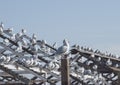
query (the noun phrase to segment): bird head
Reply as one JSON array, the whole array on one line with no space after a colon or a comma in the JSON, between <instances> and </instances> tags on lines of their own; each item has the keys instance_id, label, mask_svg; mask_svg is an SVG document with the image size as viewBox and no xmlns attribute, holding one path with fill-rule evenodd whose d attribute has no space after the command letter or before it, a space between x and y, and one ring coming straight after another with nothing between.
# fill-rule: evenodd
<instances>
[{"instance_id":1,"label":"bird head","mask_svg":"<svg viewBox=\"0 0 120 85\"><path fill-rule=\"evenodd\" d=\"M64 39L63 42L64 45L69 45L69 41L66 39Z\"/></svg>"}]
</instances>

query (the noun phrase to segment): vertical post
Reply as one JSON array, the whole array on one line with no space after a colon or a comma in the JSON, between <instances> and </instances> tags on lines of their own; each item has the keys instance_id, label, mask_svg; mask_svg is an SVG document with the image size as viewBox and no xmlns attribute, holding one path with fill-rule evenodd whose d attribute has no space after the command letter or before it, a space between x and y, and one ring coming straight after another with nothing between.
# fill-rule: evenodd
<instances>
[{"instance_id":1,"label":"vertical post","mask_svg":"<svg viewBox=\"0 0 120 85\"><path fill-rule=\"evenodd\" d=\"M69 71L69 60L65 55L64 57L66 58L61 58L61 84L64 85L70 85Z\"/></svg>"},{"instance_id":2,"label":"vertical post","mask_svg":"<svg viewBox=\"0 0 120 85\"><path fill-rule=\"evenodd\" d=\"M118 72L118 85L120 84L120 72Z\"/></svg>"}]
</instances>

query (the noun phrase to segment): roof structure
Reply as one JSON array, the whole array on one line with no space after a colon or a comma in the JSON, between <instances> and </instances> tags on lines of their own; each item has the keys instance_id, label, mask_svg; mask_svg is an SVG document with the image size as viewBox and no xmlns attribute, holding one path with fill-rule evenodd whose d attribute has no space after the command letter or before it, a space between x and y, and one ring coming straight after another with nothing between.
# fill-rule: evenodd
<instances>
[{"instance_id":1,"label":"roof structure","mask_svg":"<svg viewBox=\"0 0 120 85\"><path fill-rule=\"evenodd\" d=\"M77 45L71 46L70 45L69 51L66 55L65 48L68 52L68 48L67 48L63 45L62 51L63 50L62 54L56 55L54 54L59 51L53 46L50 45L42 40L37 39L35 34L31 37L27 35L24 29L19 33L14 34L12 29L5 29L1 24L0 29L0 85L60 85L64 77L62 77L61 69L65 70L64 69L61 63L64 58L69 60L68 66L69 68L69 75L70 79L69 83L72 85L119 85L120 79L120 57L114 55L110 53L104 53L98 50L94 50L90 48Z\"/></svg>"}]
</instances>

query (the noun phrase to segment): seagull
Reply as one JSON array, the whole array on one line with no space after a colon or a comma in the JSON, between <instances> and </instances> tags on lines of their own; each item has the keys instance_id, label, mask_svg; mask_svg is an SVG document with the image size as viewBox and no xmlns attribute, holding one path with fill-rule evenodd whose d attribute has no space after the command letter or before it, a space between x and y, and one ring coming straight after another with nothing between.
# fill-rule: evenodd
<instances>
[{"instance_id":1,"label":"seagull","mask_svg":"<svg viewBox=\"0 0 120 85\"><path fill-rule=\"evenodd\" d=\"M15 35L16 39L19 39L23 34L20 32Z\"/></svg>"},{"instance_id":2,"label":"seagull","mask_svg":"<svg viewBox=\"0 0 120 85\"><path fill-rule=\"evenodd\" d=\"M16 50L16 51L20 52L18 51L22 51L22 47L21 43L18 42L18 46Z\"/></svg>"},{"instance_id":3,"label":"seagull","mask_svg":"<svg viewBox=\"0 0 120 85\"><path fill-rule=\"evenodd\" d=\"M64 39L63 41L63 45L58 48L55 54L50 55L52 56L57 55L65 55L69 53L69 49L70 49L69 43L67 39Z\"/></svg>"},{"instance_id":4,"label":"seagull","mask_svg":"<svg viewBox=\"0 0 120 85\"><path fill-rule=\"evenodd\" d=\"M7 31L8 33L12 33L13 32L13 28L8 28Z\"/></svg>"},{"instance_id":5,"label":"seagull","mask_svg":"<svg viewBox=\"0 0 120 85\"><path fill-rule=\"evenodd\" d=\"M2 21L0 27L4 28L4 25Z\"/></svg>"},{"instance_id":6,"label":"seagull","mask_svg":"<svg viewBox=\"0 0 120 85\"><path fill-rule=\"evenodd\" d=\"M110 59L108 59L106 63L108 65L112 65L112 63Z\"/></svg>"},{"instance_id":7,"label":"seagull","mask_svg":"<svg viewBox=\"0 0 120 85\"><path fill-rule=\"evenodd\" d=\"M32 39L37 39L37 37L34 33L32 36Z\"/></svg>"},{"instance_id":8,"label":"seagull","mask_svg":"<svg viewBox=\"0 0 120 85\"><path fill-rule=\"evenodd\" d=\"M61 55L64 54L68 54L69 53L69 49L70 49L69 43L67 39L64 39L63 42L63 46L59 47L57 51L57 54Z\"/></svg>"},{"instance_id":9,"label":"seagull","mask_svg":"<svg viewBox=\"0 0 120 85\"><path fill-rule=\"evenodd\" d=\"M45 48L45 44L47 43L46 40L42 40L41 43L41 48Z\"/></svg>"},{"instance_id":10,"label":"seagull","mask_svg":"<svg viewBox=\"0 0 120 85\"><path fill-rule=\"evenodd\" d=\"M6 57L5 56L1 56L0 59L0 63L3 63L5 61Z\"/></svg>"},{"instance_id":11,"label":"seagull","mask_svg":"<svg viewBox=\"0 0 120 85\"><path fill-rule=\"evenodd\" d=\"M17 38L15 36L17 35L13 34L12 35L10 38L11 40L15 40Z\"/></svg>"},{"instance_id":12,"label":"seagull","mask_svg":"<svg viewBox=\"0 0 120 85\"><path fill-rule=\"evenodd\" d=\"M37 36L34 34L33 33L32 38L30 41L32 42L32 45L35 45L37 41L36 40Z\"/></svg>"},{"instance_id":13,"label":"seagull","mask_svg":"<svg viewBox=\"0 0 120 85\"><path fill-rule=\"evenodd\" d=\"M9 41L8 39L4 39L3 41L6 45L7 43L8 45Z\"/></svg>"},{"instance_id":14,"label":"seagull","mask_svg":"<svg viewBox=\"0 0 120 85\"><path fill-rule=\"evenodd\" d=\"M11 58L10 56L6 56L6 58L5 62L8 63L10 62Z\"/></svg>"},{"instance_id":15,"label":"seagull","mask_svg":"<svg viewBox=\"0 0 120 85\"><path fill-rule=\"evenodd\" d=\"M35 45L36 43L36 39L32 39L32 45Z\"/></svg>"},{"instance_id":16,"label":"seagull","mask_svg":"<svg viewBox=\"0 0 120 85\"><path fill-rule=\"evenodd\" d=\"M22 34L25 34L27 32L25 31L27 30L23 29L21 30Z\"/></svg>"},{"instance_id":17,"label":"seagull","mask_svg":"<svg viewBox=\"0 0 120 85\"><path fill-rule=\"evenodd\" d=\"M4 33L3 32L3 28L1 26L0 28L0 34Z\"/></svg>"},{"instance_id":18,"label":"seagull","mask_svg":"<svg viewBox=\"0 0 120 85\"><path fill-rule=\"evenodd\" d=\"M22 40L22 44L23 46L27 46L28 44L26 40Z\"/></svg>"},{"instance_id":19,"label":"seagull","mask_svg":"<svg viewBox=\"0 0 120 85\"><path fill-rule=\"evenodd\" d=\"M1 21L0 30L0 34L4 33L3 32L3 30L4 26L2 22Z\"/></svg>"},{"instance_id":20,"label":"seagull","mask_svg":"<svg viewBox=\"0 0 120 85\"><path fill-rule=\"evenodd\" d=\"M80 49L80 46L76 44L71 47L75 49Z\"/></svg>"},{"instance_id":21,"label":"seagull","mask_svg":"<svg viewBox=\"0 0 120 85\"><path fill-rule=\"evenodd\" d=\"M71 51L70 49L71 53L72 54L76 54L80 51L78 51L80 48L80 46L76 44L74 46L73 44Z\"/></svg>"}]
</instances>

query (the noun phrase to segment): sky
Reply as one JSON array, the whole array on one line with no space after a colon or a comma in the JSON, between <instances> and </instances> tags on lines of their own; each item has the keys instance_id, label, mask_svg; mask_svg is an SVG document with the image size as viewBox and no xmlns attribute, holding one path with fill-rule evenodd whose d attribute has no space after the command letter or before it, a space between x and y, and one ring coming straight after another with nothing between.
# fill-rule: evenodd
<instances>
[{"instance_id":1,"label":"sky","mask_svg":"<svg viewBox=\"0 0 120 85\"><path fill-rule=\"evenodd\" d=\"M4 24L6 28L13 27L14 31L14 32L18 32L22 29L26 29L28 35L32 35L34 32L40 40L44 39L48 42L47 43L51 45L55 42L59 43L58 44L58 48L62 43L63 39L68 39L70 43L70 45L77 44L81 46L86 46L90 47L94 49L99 49L103 51L104 52L106 51L114 53L112 54L116 54L120 55L120 4L120 0L0 0L0 19Z\"/></svg>"}]
</instances>

